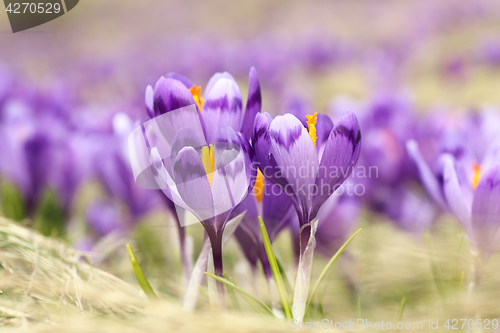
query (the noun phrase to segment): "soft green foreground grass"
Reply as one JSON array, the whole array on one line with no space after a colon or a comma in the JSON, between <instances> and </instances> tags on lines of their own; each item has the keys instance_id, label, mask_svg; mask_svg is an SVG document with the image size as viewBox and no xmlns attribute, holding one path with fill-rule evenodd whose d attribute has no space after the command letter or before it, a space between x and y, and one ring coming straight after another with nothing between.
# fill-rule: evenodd
<instances>
[{"instance_id":1,"label":"soft green foreground grass","mask_svg":"<svg viewBox=\"0 0 500 333\"><path fill-rule=\"evenodd\" d=\"M283 331L291 329L287 322L258 315L240 296L228 297L228 313L212 312L205 294L201 292L197 311L193 313L183 312L177 300L181 293L176 262L175 244L163 244L165 256L172 256L165 261L167 268L155 267L159 262L151 261L142 267L160 298L159 302L149 302L139 289L130 267L120 272L128 283L87 263L84 256L56 240L41 236L6 219L0 219L0 328L17 330L23 328L30 332L128 332L205 331L230 332ZM428 331L428 322L439 320L439 331L449 331L443 327L447 319L492 319L500 316L500 256L493 257L482 270L480 284L469 292L469 283L473 275L471 269L473 261L461 230L451 221L443 219L430 232L431 254L421 236L407 234L380 220L362 223L363 230L349 246L320 289L308 321L319 321L326 318L335 322L342 322L360 318L375 322L398 322L401 300L405 298L406 302L401 321L414 323L421 322L424 331ZM270 304L266 284L259 271L256 277L252 275L235 242L231 241L225 252L224 262L228 276L246 291ZM276 254L285 267L289 279L293 284L295 267L287 233L277 239L274 246ZM148 224L141 226L140 237L132 237L133 244L139 251L139 258L147 256L147 252L141 250L141 241L147 240L148 230L154 233L157 227ZM328 259L316 255L312 279L314 283ZM126 248L114 257L113 262L129 267ZM441 291L437 286L431 263L439 270ZM202 230L198 226L188 227L191 235L198 237ZM175 229L169 228L166 233L175 233ZM404 332L423 330L411 329ZM361 328L357 331L371 331Z\"/></svg>"}]
</instances>

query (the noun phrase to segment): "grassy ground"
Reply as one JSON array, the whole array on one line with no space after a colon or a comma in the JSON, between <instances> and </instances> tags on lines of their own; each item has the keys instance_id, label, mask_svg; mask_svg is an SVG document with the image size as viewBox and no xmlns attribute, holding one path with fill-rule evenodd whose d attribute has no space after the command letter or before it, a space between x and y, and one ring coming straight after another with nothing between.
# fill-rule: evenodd
<instances>
[{"instance_id":1,"label":"grassy ground","mask_svg":"<svg viewBox=\"0 0 500 333\"><path fill-rule=\"evenodd\" d=\"M144 268L153 286L159 293L161 301L149 302L129 273L123 276L129 283L88 264L84 256L59 241L43 237L9 220L0 219L0 328L17 330L23 327L31 332L125 332L206 331L231 332L282 331L290 329L290 324L277 319L264 318L257 314L238 295L235 301L228 296L228 313L212 312L204 292L201 293L198 310L193 313L182 312L176 289L172 287L178 280L175 269L166 274L163 270L153 270L149 264ZM319 321L326 318L338 323L360 318L375 322L391 322L396 325L401 302L404 297L406 302L401 322L422 323L424 330L430 321L439 320L440 331L448 331L443 326L447 319L492 319L500 317L500 274L500 258L496 255L483 267L476 265L474 270L482 272L479 284L471 289L473 260L463 235L453 221L443 219L430 233L428 247L421 236L405 234L384 221L362 223L363 229L329 276L319 294L310 321ZM269 302L264 279L252 277L235 243L230 243L224 258L227 272L242 288ZM294 266L290 251L288 238L286 234L276 240L276 253L282 260L293 283ZM316 255L313 277L314 282L327 260ZM433 267L439 270L439 274L433 273Z\"/></svg>"}]
</instances>

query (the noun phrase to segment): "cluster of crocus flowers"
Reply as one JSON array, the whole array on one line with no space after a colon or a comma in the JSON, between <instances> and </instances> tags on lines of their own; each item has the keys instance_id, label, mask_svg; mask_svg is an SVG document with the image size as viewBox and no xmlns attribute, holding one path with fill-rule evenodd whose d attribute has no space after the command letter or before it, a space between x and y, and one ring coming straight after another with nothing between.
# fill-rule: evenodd
<instances>
[{"instance_id":1,"label":"cluster of crocus flowers","mask_svg":"<svg viewBox=\"0 0 500 333\"><path fill-rule=\"evenodd\" d=\"M255 115L260 111L260 87L256 72L253 68L250 72L249 96L244 116L240 88L229 73L217 73L209 81L201 97L201 87L193 85L187 78L177 74L171 74L158 80L153 90L150 85L146 91L146 107L151 119L131 134L129 144L135 179L139 185L151 188L160 188L175 205L194 214L204 227L211 245L214 262L215 273L222 277L222 238L224 229L234 208L244 200L251 188L256 172L251 169L250 146L245 134L250 132Z\"/></svg>"},{"instance_id":2,"label":"cluster of crocus flowers","mask_svg":"<svg viewBox=\"0 0 500 333\"><path fill-rule=\"evenodd\" d=\"M255 70L251 69L246 111L243 117L241 93L234 79L227 73L217 73L209 82L202 97L200 88L178 74L172 74L159 80L154 88L148 87L146 91L146 106L151 119L130 134L129 145L134 175L138 184L146 187L162 189L166 196L181 208L191 211L204 226L211 244L216 275L222 276L222 234L230 216L243 212L246 216L237 233L240 242L246 243L246 257L258 256L266 272L267 265L259 232L257 216L264 215L272 237L283 228L288 218L288 206L294 205L301 229L301 258L297 283L301 288L297 317L302 318L304 309L304 286L309 280L318 210L351 173L359 157L361 136L357 120L353 113L344 114L335 126L327 115L315 113L308 115L304 124L291 113L271 119L270 114L260 113L261 103L260 87ZM246 197L253 188L255 195Z\"/></svg>"}]
</instances>

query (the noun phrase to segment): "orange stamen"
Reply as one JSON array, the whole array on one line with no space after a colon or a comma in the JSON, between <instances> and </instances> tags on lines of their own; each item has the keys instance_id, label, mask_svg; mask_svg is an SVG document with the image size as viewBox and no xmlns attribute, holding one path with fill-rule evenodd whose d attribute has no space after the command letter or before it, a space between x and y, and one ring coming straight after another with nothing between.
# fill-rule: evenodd
<instances>
[{"instance_id":1,"label":"orange stamen","mask_svg":"<svg viewBox=\"0 0 500 333\"><path fill-rule=\"evenodd\" d=\"M263 175L259 168L257 171L257 176L255 181L254 192L255 197L258 202L262 202L264 194L264 190L265 180Z\"/></svg>"},{"instance_id":2,"label":"orange stamen","mask_svg":"<svg viewBox=\"0 0 500 333\"><path fill-rule=\"evenodd\" d=\"M475 189L477 186L480 180L482 174L482 170L480 165L478 163L474 163L472 166L473 171L472 184L473 189Z\"/></svg>"},{"instance_id":3,"label":"orange stamen","mask_svg":"<svg viewBox=\"0 0 500 333\"><path fill-rule=\"evenodd\" d=\"M316 128L317 116L317 112L312 115L306 115L307 120L308 130L310 136L313 142L314 146L316 146L317 137Z\"/></svg>"},{"instance_id":4,"label":"orange stamen","mask_svg":"<svg viewBox=\"0 0 500 333\"><path fill-rule=\"evenodd\" d=\"M204 101L203 97L201 97L201 86L194 86L189 89L189 90L192 94L196 104L198 107L200 114L202 111L202 109Z\"/></svg>"},{"instance_id":5,"label":"orange stamen","mask_svg":"<svg viewBox=\"0 0 500 333\"><path fill-rule=\"evenodd\" d=\"M202 147L201 152L201 156L203 165L205 169L210 186L212 185L213 178L214 174L214 160L213 147L211 144L210 146L206 146Z\"/></svg>"}]
</instances>

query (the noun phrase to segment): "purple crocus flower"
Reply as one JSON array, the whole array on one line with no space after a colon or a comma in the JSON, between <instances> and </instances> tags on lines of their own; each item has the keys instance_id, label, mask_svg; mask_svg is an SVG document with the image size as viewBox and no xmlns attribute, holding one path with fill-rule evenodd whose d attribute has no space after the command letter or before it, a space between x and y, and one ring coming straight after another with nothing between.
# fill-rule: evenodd
<instances>
[{"instance_id":1,"label":"purple crocus flower","mask_svg":"<svg viewBox=\"0 0 500 333\"><path fill-rule=\"evenodd\" d=\"M444 154L450 154L461 163L470 167L463 171L470 176L473 171L472 166L476 160L472 151L466 142L462 134L455 131L443 131L439 137L434 139L432 146L436 146L434 153L430 156L423 155L424 152L429 153L429 152L420 148L421 143L419 143L415 140L409 140L407 143L407 150L410 157L417 167L421 182L428 194L436 204L440 207L442 211L448 211L448 207L443 190L443 165L441 157ZM428 147L430 142L424 142Z\"/></svg>"},{"instance_id":2,"label":"purple crocus flower","mask_svg":"<svg viewBox=\"0 0 500 333\"><path fill-rule=\"evenodd\" d=\"M193 85L190 80L183 76L176 73L171 73L159 79L154 88L151 86L147 86L145 99L147 111L151 118L190 105L196 105L207 143L213 143L220 129L229 126L235 131L243 133L248 139L251 135L254 119L261 109L261 96L260 85L256 71L252 66L249 76L249 83L248 98L244 116L243 113L241 92L234 78L228 72L216 73L209 81L201 97L201 87Z\"/></svg>"},{"instance_id":3,"label":"purple crocus flower","mask_svg":"<svg viewBox=\"0 0 500 333\"><path fill-rule=\"evenodd\" d=\"M359 157L361 136L358 123L355 115L349 112L343 115L335 127L329 117L323 114L316 114L308 118L308 131L301 121L291 114L277 116L273 121L268 114L260 114L256 117L254 130L253 143L255 150L254 161L258 163L263 175L269 180L280 187L289 196L298 215L300 226L304 226L316 218L319 209L326 200L343 182L351 173Z\"/></svg>"},{"instance_id":4,"label":"purple crocus flower","mask_svg":"<svg viewBox=\"0 0 500 333\"><path fill-rule=\"evenodd\" d=\"M182 148L178 151L173 153L174 159L172 170L168 172L156 147L151 150L151 156L154 177L167 196L177 205L192 212L204 226L212 245L215 273L222 277L222 234L231 212L248 194L252 176L252 172L250 168L249 146L241 134L234 132L229 126L220 130L211 149L200 142L200 146L175 145L188 137L196 140L192 131L186 135L183 131L179 131L173 146Z\"/></svg>"},{"instance_id":5,"label":"purple crocus flower","mask_svg":"<svg viewBox=\"0 0 500 333\"><path fill-rule=\"evenodd\" d=\"M356 117L353 113L349 112L342 116L335 126L328 116L316 113L307 117L307 129L299 119L290 113L272 119L268 114L258 114L255 121L253 138L252 142L255 150L254 160L259 166L264 176L270 181L281 188L290 198L298 217L300 229L300 255L292 309L294 317L299 321L303 319L308 292L315 241L314 237L317 227L317 214L322 205L352 172L359 157L361 142L361 135Z\"/></svg>"},{"instance_id":6,"label":"purple crocus flower","mask_svg":"<svg viewBox=\"0 0 500 333\"><path fill-rule=\"evenodd\" d=\"M473 244L482 254L484 259L488 258L500 249L500 207L498 203L500 199L500 148L497 146L491 150L482 165L476 164L472 165L473 172L471 176L465 170L468 166L458 161L451 154L445 154L441 156L443 167L443 194L450 211L457 217Z\"/></svg>"},{"instance_id":7,"label":"purple crocus flower","mask_svg":"<svg viewBox=\"0 0 500 333\"><path fill-rule=\"evenodd\" d=\"M199 117L207 142L212 144L215 135L222 127L229 126L236 132L241 132L248 138L250 134L255 116L261 109L261 92L256 70L251 67L249 78L249 89L245 115L242 117L242 100L239 88L232 76L227 72L215 74L208 82L203 97L201 95L201 87L197 87L185 76L175 73L171 73L159 79L154 88L148 85L145 95L145 102L148 115L152 118L189 105L195 105L199 112ZM181 243L184 243L185 233L180 227L184 223L176 218L179 225ZM167 206L175 214L173 204L166 199Z\"/></svg>"}]
</instances>

